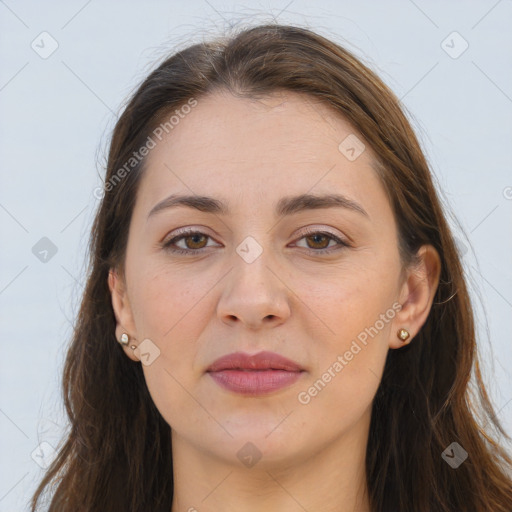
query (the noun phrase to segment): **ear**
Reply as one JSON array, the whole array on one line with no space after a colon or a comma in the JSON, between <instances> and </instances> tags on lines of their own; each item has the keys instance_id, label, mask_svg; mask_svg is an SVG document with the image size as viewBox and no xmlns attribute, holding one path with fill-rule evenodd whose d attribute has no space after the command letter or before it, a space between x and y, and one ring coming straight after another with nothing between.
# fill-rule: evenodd
<instances>
[{"instance_id":1,"label":"ear","mask_svg":"<svg viewBox=\"0 0 512 512\"><path fill-rule=\"evenodd\" d=\"M129 337L129 342L127 346L122 346L126 354L134 361L140 361L134 354L134 351L130 347L136 339L136 331L131 308L128 298L124 279L115 268L110 268L108 278L108 283L111 294L112 304L116 320L116 328L115 335L117 340L121 339L121 334L126 333Z\"/></svg>"},{"instance_id":2,"label":"ear","mask_svg":"<svg viewBox=\"0 0 512 512\"><path fill-rule=\"evenodd\" d=\"M423 245L418 251L417 256L419 261L406 270L406 277L401 288L399 301L403 308L394 317L389 347L393 349L400 348L408 344L419 331L427 319L439 282L441 267L439 254L432 245ZM403 327L410 333L410 337L404 342L398 338L397 331Z\"/></svg>"}]
</instances>

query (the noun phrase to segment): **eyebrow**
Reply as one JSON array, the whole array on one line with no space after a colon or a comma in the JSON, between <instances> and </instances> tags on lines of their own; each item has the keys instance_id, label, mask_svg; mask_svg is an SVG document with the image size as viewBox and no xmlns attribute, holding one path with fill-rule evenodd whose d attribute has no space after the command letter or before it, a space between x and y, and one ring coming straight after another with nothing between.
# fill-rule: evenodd
<instances>
[{"instance_id":1,"label":"eyebrow","mask_svg":"<svg viewBox=\"0 0 512 512\"><path fill-rule=\"evenodd\" d=\"M299 195L284 197L277 202L275 209L275 213L276 217L282 217L292 215L306 210L331 208L335 207L348 209L363 215L369 218L368 214L360 204L340 194L327 194L323 195L303 194ZM151 210L148 215L148 219L155 214L164 210L177 207L186 207L195 209L203 212L221 215L227 215L230 213L229 208L226 204L219 200L211 197L198 195L183 195L173 194L156 204Z\"/></svg>"}]
</instances>

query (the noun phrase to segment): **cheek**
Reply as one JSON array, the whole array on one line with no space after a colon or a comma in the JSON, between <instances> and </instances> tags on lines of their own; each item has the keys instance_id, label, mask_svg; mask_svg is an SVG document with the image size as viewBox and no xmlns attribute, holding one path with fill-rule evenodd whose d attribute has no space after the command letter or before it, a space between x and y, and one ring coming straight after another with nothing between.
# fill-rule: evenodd
<instances>
[{"instance_id":1,"label":"cheek","mask_svg":"<svg viewBox=\"0 0 512 512\"><path fill-rule=\"evenodd\" d=\"M326 335L317 340L315 364L311 377L301 389L302 395L297 397L299 403L311 408L310 414L320 414L334 405L333 415L341 422L344 417L347 422L355 421L369 407L378 388L389 347L389 339L392 323L396 313L393 307L396 292L391 273L386 274L369 264L341 275L334 283L330 283L328 288L310 287L311 308L318 312L328 330Z\"/></svg>"},{"instance_id":2,"label":"cheek","mask_svg":"<svg viewBox=\"0 0 512 512\"><path fill-rule=\"evenodd\" d=\"M197 352L197 341L205 327L206 323L213 313L204 309L209 306L207 293L216 283L208 278L192 281L181 272L160 265L139 270L134 276L132 291L132 307L137 331L141 339L148 338L158 347L159 355L151 365L143 367L148 388L156 405L163 414L172 414L173 410L185 407L190 398L184 389L191 389L195 376L194 371ZM167 422L172 419L166 417Z\"/></svg>"},{"instance_id":3,"label":"cheek","mask_svg":"<svg viewBox=\"0 0 512 512\"><path fill-rule=\"evenodd\" d=\"M344 272L331 281L328 286L315 285L316 289L310 288L309 295L311 303L329 329L330 334L329 338L332 351L348 350L351 341L359 337L363 341L370 328L373 334L372 338L384 338L389 330L394 313L392 307L396 298L396 289L391 275L367 265L360 269L354 267L350 272ZM374 326L379 332L375 333ZM382 322L382 315L386 316Z\"/></svg>"},{"instance_id":4,"label":"cheek","mask_svg":"<svg viewBox=\"0 0 512 512\"><path fill-rule=\"evenodd\" d=\"M206 319L204 308L207 303L207 293L215 284L215 280L208 274L201 274L201 278L191 279L189 275L174 268L170 269L168 265L161 265L151 266L143 269L142 264L134 275L135 282L132 291L133 301L133 311L137 330L143 332L146 337L153 337L165 344L169 343L176 337L181 337L186 326L187 337L193 338L194 328L202 327L196 322L198 318Z\"/></svg>"},{"instance_id":5,"label":"cheek","mask_svg":"<svg viewBox=\"0 0 512 512\"><path fill-rule=\"evenodd\" d=\"M194 282L184 278L183 273L160 266L139 273L140 278L134 290L135 300L134 313L137 330L156 344L160 352L158 358L150 365L142 367L149 392L155 405L170 426L180 425L184 414L187 418L187 426L196 421L208 421L208 416L202 417L201 413L191 396L195 381L194 364L197 353L197 342L209 314L205 310L207 303L205 295L212 284L198 280Z\"/></svg>"},{"instance_id":6,"label":"cheek","mask_svg":"<svg viewBox=\"0 0 512 512\"><path fill-rule=\"evenodd\" d=\"M339 307L330 311L330 322L336 334L319 341L316 351L315 364L310 376L299 389L296 396L296 401L309 421L315 422L315 418L322 417L329 411L329 418L325 420L325 429L334 431L347 429L356 424L370 407L379 386L388 351L389 332L394 311L389 308L381 308L377 299L355 300L354 296L347 295L351 300L351 304L344 307L344 303L339 303ZM386 317L385 311L392 311Z\"/></svg>"}]
</instances>

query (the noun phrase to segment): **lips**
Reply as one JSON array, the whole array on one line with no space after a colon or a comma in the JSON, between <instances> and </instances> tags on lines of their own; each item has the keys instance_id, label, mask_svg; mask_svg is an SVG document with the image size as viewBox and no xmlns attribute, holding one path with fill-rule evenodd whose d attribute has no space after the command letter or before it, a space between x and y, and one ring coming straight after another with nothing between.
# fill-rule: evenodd
<instances>
[{"instance_id":1,"label":"lips","mask_svg":"<svg viewBox=\"0 0 512 512\"><path fill-rule=\"evenodd\" d=\"M304 371L297 363L272 352L263 352L253 355L237 352L219 358L207 369L207 373L222 388L238 394L254 396L263 395L289 386L299 379Z\"/></svg>"},{"instance_id":2,"label":"lips","mask_svg":"<svg viewBox=\"0 0 512 512\"><path fill-rule=\"evenodd\" d=\"M229 354L218 359L208 368L207 372L216 372L224 370L283 370L293 372L299 372L304 370L298 364L278 354L271 352L265 351L252 355L241 352Z\"/></svg>"}]
</instances>

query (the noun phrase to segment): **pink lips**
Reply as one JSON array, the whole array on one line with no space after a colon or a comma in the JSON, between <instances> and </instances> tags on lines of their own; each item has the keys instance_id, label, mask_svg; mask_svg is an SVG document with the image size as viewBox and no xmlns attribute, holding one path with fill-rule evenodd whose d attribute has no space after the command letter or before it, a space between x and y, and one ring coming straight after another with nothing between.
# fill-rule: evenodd
<instances>
[{"instance_id":1,"label":"pink lips","mask_svg":"<svg viewBox=\"0 0 512 512\"><path fill-rule=\"evenodd\" d=\"M222 387L234 392L247 395L258 395L272 392L290 385L298 379L304 370L296 363L273 352L264 351L252 356L242 352L233 353L219 358L207 369L207 373Z\"/></svg>"}]
</instances>

